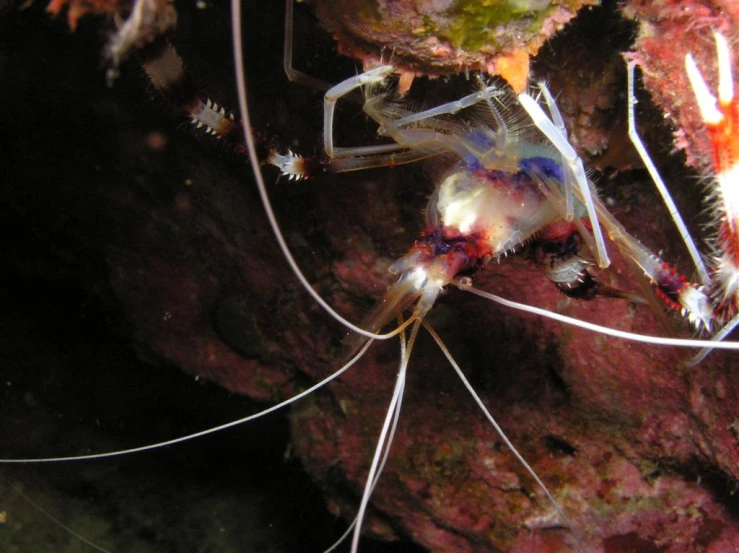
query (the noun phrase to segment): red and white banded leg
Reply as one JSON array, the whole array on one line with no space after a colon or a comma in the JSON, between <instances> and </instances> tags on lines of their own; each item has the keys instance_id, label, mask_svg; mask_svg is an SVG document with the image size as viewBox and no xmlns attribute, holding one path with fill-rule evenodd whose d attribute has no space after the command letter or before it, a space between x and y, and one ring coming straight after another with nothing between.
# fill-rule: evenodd
<instances>
[{"instance_id":1,"label":"red and white banded leg","mask_svg":"<svg viewBox=\"0 0 739 553\"><path fill-rule=\"evenodd\" d=\"M735 101L729 47L724 36L717 33L716 38L719 82L718 87L718 100L710 91L691 54L686 55L686 69L713 146L714 180L715 188L712 209L718 220L718 231L713 240L714 251L711 266L712 280L709 291L718 318L725 321L737 313L739 306L739 102Z\"/></svg>"},{"instance_id":2,"label":"red and white banded leg","mask_svg":"<svg viewBox=\"0 0 739 553\"><path fill-rule=\"evenodd\" d=\"M708 286L708 293L713 305L715 319L726 325L715 335L714 340L721 340L739 324L739 101L735 100L730 48L726 39L721 33L715 33L718 71L718 99L712 94L691 54L687 54L685 60L687 73L710 138L713 150L714 190L711 197L712 209L718 224L718 229L712 240L713 251L710 261L711 280ZM706 348L693 361L699 362L710 350Z\"/></svg>"}]
</instances>

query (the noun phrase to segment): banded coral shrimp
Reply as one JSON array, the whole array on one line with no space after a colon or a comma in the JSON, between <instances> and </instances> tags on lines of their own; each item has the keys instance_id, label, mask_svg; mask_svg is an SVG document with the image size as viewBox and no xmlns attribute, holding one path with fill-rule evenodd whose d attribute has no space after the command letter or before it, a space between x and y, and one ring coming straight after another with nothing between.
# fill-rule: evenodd
<instances>
[{"instance_id":1,"label":"banded coral shrimp","mask_svg":"<svg viewBox=\"0 0 739 553\"><path fill-rule=\"evenodd\" d=\"M423 374L423 382L409 382L409 395L405 402L404 418L411 426L409 431L424 438L415 440L406 433L396 444L395 455L400 454L403 461L391 458L386 479L390 478L390 482L379 486L376 498L377 504L381 510L388 512L392 507L398 492L385 486L394 483L407 484L411 489L420 490L420 498L425 508L442 510L446 520L462 523L466 520L473 525L492 524L488 521L479 521L486 516L494 516L496 525L506 513L511 516L512 508L503 508L493 515L485 515L490 511L489 503L510 501L506 496L516 496L527 510L526 517L529 528L539 529L532 539L522 535L521 540L530 540L530 547L541 547L541 540L546 541L547 537L562 532L556 529L540 530L553 522L545 517L549 512L545 507L537 519L536 508L529 504L530 497L521 492L520 469L511 461L506 461L506 454L499 452L497 444L490 444L489 430L482 425L475 410L466 405L463 398L453 392L453 381L442 376L445 372L442 366L434 367L434 362L422 357L417 359L428 364L429 368ZM548 339L544 339L544 346L538 351L528 352L524 346L517 351L486 351L486 357L495 359L501 364L501 357L505 355L518 358L520 370L526 375L539 378L537 391L542 392L535 400L529 399L528 405L549 408L557 408L561 421L546 420L543 416L527 415L532 419L520 421L529 429L539 426L539 433L532 433L531 436L549 436L549 440L542 442L536 437L522 438L521 442L528 443L536 459L538 451L541 455L535 464L539 473L539 465L546 464L549 456L555 451L572 465L574 470L586 471L586 467L598 466L607 473L606 480L614 480L613 474L637 476L633 471L629 472L628 458L616 449L607 452L618 458L611 463L611 458L601 461L600 465L592 460L597 456L588 449L593 446L579 434L574 447L560 435L570 436L572 432L564 432L556 426L567 421L568 409L561 397L568 395L565 390L551 389L553 383L544 379L539 370L526 365L526 354L532 355L537 362L546 359L546 355L555 348ZM359 378L363 382L344 381L341 385L343 396L350 388L362 385L381 388L364 400L361 406L354 405L344 397L343 406L350 415L353 410L360 409L367 414L383 414L385 409L389 387L379 385L374 379L383 373L386 380L392 377L395 361L388 362L380 351L364 361L368 362ZM531 393L529 382L509 382L510 386L503 390L493 386L487 390L489 396L497 396L494 401L489 401L489 405L496 405L503 411L502 417L511 428L519 428L516 422L526 410L525 396ZM295 424L309 425L317 430L315 438L337 432L331 425L337 424L337 419L343 418L336 408L329 408L322 422L309 418L312 410L324 405L334 403L329 399L314 396L311 409L303 410L295 416ZM499 282L495 282L494 289L509 292L512 296L521 292L522 274L526 275L525 282L532 284L528 287L536 287L537 277L520 264L513 273L503 265L497 272ZM494 312L495 318L483 313L491 308L486 304L482 307L474 302L468 301L462 304L465 316L475 320L478 326L485 320L485 329L465 327L466 332L476 332L481 336L490 336L495 329L495 319L501 316L501 312ZM537 343L535 336L540 335L541 328L535 328L547 324L538 322L529 324L525 322L498 322L498 327L505 326L511 335L508 341L512 342L516 335L529 333L527 347L533 349L530 343ZM348 474L353 471L359 473L364 462L357 460L346 442L339 443L333 438L322 443L326 448L339 447L346 453L340 470ZM463 493L473 494L478 502L477 507L469 503L456 512L451 504L440 504L445 496L454 495L461 500ZM612 548L621 545L643 545L644 540L637 535L630 538L628 534L620 540L615 538L608 542ZM607 498L602 502L609 505L617 503L618 494L625 494L624 489L611 491L619 486L610 484L611 488L598 490ZM347 432L346 427L341 431L346 436L357 436L369 445L376 430L359 428L357 432ZM444 542L452 548L463 538L445 530L451 522L446 522L436 532L436 539L441 540L442 535L448 539L457 539L456 543ZM466 442L458 429L463 427L472 428L480 431L479 436L489 436L479 441L476 431L475 442ZM550 305L562 299L553 294L548 283L542 282L543 297L550 297ZM438 416L452 420L442 421L428 411L430 399L439 403L441 408ZM421 477L425 482L412 481L402 471L404 463L410 463L409 469ZM656 476L651 474L661 487L681 483L671 480L670 476ZM462 353L462 363L471 366L481 362L479 358L469 357ZM295 437L298 447L305 447L306 433L297 432ZM493 476L494 482L486 482L484 473L489 473L493 466L499 469ZM619 405L601 406L610 410L599 414L606 419ZM482 460L482 465L464 466L468 459ZM619 380L615 372L607 374L621 385L625 385L623 377ZM571 306L566 307L584 312L593 307ZM322 471L321 467L314 461L308 460L314 471ZM588 506L597 507L597 498L588 497ZM453 434L449 434L444 422L451 422L454 429ZM613 315L619 307L609 304L606 309ZM575 347L590 347L585 337ZM467 483L466 489L454 490L454 484ZM654 386L642 380L632 386ZM630 423L622 416L618 423L625 426ZM635 367L612 367L633 372ZM614 395L610 399L618 398L617 390L609 390ZM510 325L522 325L510 333ZM645 507L637 502L632 508L641 509ZM347 424L357 426L357 420L349 420ZM429 539L419 532L416 539ZM381 526L376 521L375 530L383 530ZM611 348L610 344L600 344L601 348ZM175 318L183 316L182 312L175 312ZM337 201L339 194L335 194L330 200ZM696 505L695 496L691 496L692 505ZM644 493L645 485L636 492ZM538 365L530 358L529 365ZM439 390L446 390L444 395L439 395ZM621 355L627 355L629 351L623 350ZM596 423L587 421L591 428ZM547 430L546 434L541 433L542 427ZM592 488L585 486L583 493ZM603 370L600 366L590 369ZM690 486L682 483L687 491ZM447 483L436 481L443 478ZM588 454L590 459L581 459ZM479 351L480 343L474 347ZM419 391L411 395L414 388ZM646 493L641 499L650 497ZM586 408L588 403L581 399ZM363 480L360 474L356 480ZM344 180L345 185L352 181ZM317 369L307 368L309 372ZM526 391L520 395L515 392ZM637 374L628 374L631 378ZM623 402L629 398L620 398ZM592 478L601 478L600 474ZM474 485L468 485L470 479ZM558 372L562 367L555 367ZM592 401L597 404L597 397ZM438 441L443 435L443 442ZM428 530L425 535L432 534ZM587 353L580 353L586 357ZM545 466L545 480L547 471Z\"/></svg>"}]
</instances>

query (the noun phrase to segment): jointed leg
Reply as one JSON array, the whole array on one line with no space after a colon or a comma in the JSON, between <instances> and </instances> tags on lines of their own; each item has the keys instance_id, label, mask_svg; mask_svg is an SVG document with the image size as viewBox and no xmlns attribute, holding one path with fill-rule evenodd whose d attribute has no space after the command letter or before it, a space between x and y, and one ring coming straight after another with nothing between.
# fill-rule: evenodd
<instances>
[{"instance_id":1,"label":"jointed leg","mask_svg":"<svg viewBox=\"0 0 739 553\"><path fill-rule=\"evenodd\" d=\"M628 135L643 162L660 194L692 258L700 280L701 284L706 285L710 280L703 260L672 198L641 140L636 129L634 107L637 103L634 92L634 62L630 60L627 63L628 85Z\"/></svg>"},{"instance_id":2,"label":"jointed leg","mask_svg":"<svg viewBox=\"0 0 739 553\"><path fill-rule=\"evenodd\" d=\"M491 162L488 158L493 159L500 159L506 157L507 153L507 147L509 142L508 137L508 126L499 111L494 105L492 101L492 95L488 94L483 98L486 104L495 121L495 127L493 139L494 146L483 156L482 161L484 166L489 167ZM482 77L478 77L481 88L485 90L485 85Z\"/></svg>"},{"instance_id":3,"label":"jointed leg","mask_svg":"<svg viewBox=\"0 0 739 553\"><path fill-rule=\"evenodd\" d=\"M330 84L293 68L294 12L294 0L286 0L285 28L284 39L283 68L288 80L305 86L319 90L326 91L330 88Z\"/></svg>"},{"instance_id":4,"label":"jointed leg","mask_svg":"<svg viewBox=\"0 0 739 553\"><path fill-rule=\"evenodd\" d=\"M718 99L711 94L691 54L686 55L686 70L695 94L698 105L709 133L714 151L714 182L715 188L713 210L718 219L718 232L714 240L714 252L712 262L712 280L709 293L720 318L725 320L734 316L739 310L739 101L734 99L732 71L728 44L722 35L715 34L719 77Z\"/></svg>"},{"instance_id":5,"label":"jointed leg","mask_svg":"<svg viewBox=\"0 0 739 553\"><path fill-rule=\"evenodd\" d=\"M548 88L543 82L539 82L539 87L543 95L549 111L552 120L555 126L563 136L567 137L567 130L563 119L561 113L558 108L555 100ZM574 218L574 197L571 186L565 186L565 218L568 222ZM562 167L566 164L562 162Z\"/></svg>"},{"instance_id":6,"label":"jointed leg","mask_svg":"<svg viewBox=\"0 0 739 553\"><path fill-rule=\"evenodd\" d=\"M365 102L365 112L380 125L379 134L393 138L397 144L381 145L351 148L340 148L333 145L333 125L336 101L359 87L382 83L393 71L393 66L381 66L348 79L331 88L326 94L324 100L324 150L329 158L340 158L378 155L405 149L415 149L420 144L437 144L433 149L437 151L441 150L458 151L462 146L453 147L439 137L429 138L431 129L424 129L419 123L443 115L453 115L482 101L487 101L498 121L502 122L502 118L494 109L490 100L497 92L494 87L487 87L454 101L443 104L430 109L396 118L389 117L382 111L382 100L373 102L372 97ZM455 140L466 144L465 149L477 157L481 157L487 150L476 149L472 143L467 144L455 136ZM413 134L417 130L426 134L421 140ZM493 131L491 139L500 141L500 137ZM444 123L440 122L434 128L444 128Z\"/></svg>"},{"instance_id":7,"label":"jointed leg","mask_svg":"<svg viewBox=\"0 0 739 553\"><path fill-rule=\"evenodd\" d=\"M348 94L361 87L382 83L392 72L392 66L382 66L345 80L331 88L326 94L324 100L324 149L328 159L311 160L289 153L283 155L272 151L267 161L276 166L288 177L301 178L320 172L337 173L386 166L392 166L414 162L442 152L453 152L463 159L473 157L485 164L485 157L495 156L493 165L500 170L501 160L498 151L505 151L507 132L503 119L492 104L491 98L498 93L494 87L488 87L459 99L428 110L395 118L388 117L383 111L383 98L369 98L364 105L365 112L379 124L378 134L394 139L395 143L360 147L342 148L334 146L333 129L336 102ZM494 148L485 143L482 147L477 140L463 140L456 125L447 121L437 120L425 127L422 123L439 116L453 114L485 100L501 126L494 131L489 128L486 135Z\"/></svg>"},{"instance_id":8,"label":"jointed leg","mask_svg":"<svg viewBox=\"0 0 739 553\"><path fill-rule=\"evenodd\" d=\"M563 167L565 174L565 187L572 188L572 181L576 182L577 188L572 191L577 191L579 200L585 205L591 224L596 246L595 254L599 267L606 268L610 264L597 215L589 182L585 172L582 160L577 154L567 138L545 113L539 104L527 93L523 93L518 96L519 101L539 129L562 155L565 162ZM540 86L547 89L543 82Z\"/></svg>"},{"instance_id":9,"label":"jointed leg","mask_svg":"<svg viewBox=\"0 0 739 553\"><path fill-rule=\"evenodd\" d=\"M363 156L397 151L405 147L393 144L355 148L340 148L334 146L333 137L333 123L336 102L342 97L359 88L367 85L378 84L382 82L391 75L394 69L391 65L384 65L345 80L328 90L324 98L324 148L326 155L330 158L350 157L359 155Z\"/></svg>"},{"instance_id":10,"label":"jointed leg","mask_svg":"<svg viewBox=\"0 0 739 553\"><path fill-rule=\"evenodd\" d=\"M602 226L619 249L621 253L641 268L655 286L658 295L669 307L682 313L694 326L710 328L713 318L711 306L707 296L698 288L684 278L650 251L631 235L625 229L606 208L597 196L590 195L589 199L597 216L598 226ZM541 118L541 123L536 125L548 136L561 132L556 123L547 118L540 106L528 94L521 94L521 101L534 119ZM543 190L560 211L565 211L565 202L564 193L558 181L536 172L535 168L531 174L539 180ZM583 238L588 242L590 238L576 217L574 222ZM549 106L554 106L553 98L545 92ZM572 150L564 135L559 135L564 144ZM566 159L570 155L558 147ZM556 121L558 112L551 117ZM567 181L564 188L572 187ZM569 165L564 165L563 170L568 174L566 170ZM596 220L591 216L591 221ZM595 224L592 231L596 230Z\"/></svg>"},{"instance_id":11,"label":"jointed leg","mask_svg":"<svg viewBox=\"0 0 739 553\"><path fill-rule=\"evenodd\" d=\"M501 93L495 86L482 86L480 90L453 101L442 104L433 108L394 119L390 119L368 102L364 110L380 124L384 135L390 136L399 143L415 148L420 144L425 147L435 144L435 149L456 153L462 159L473 157L487 168L503 170L511 163L507 152L508 130L505 121L493 104L492 99ZM422 123L444 115L454 115L481 102L486 103L496 123L495 129L483 126L474 128L476 132L484 134L487 141L481 145L478 134L460 132L457 124L439 119L427 124L427 129ZM418 132L427 134L419 137Z\"/></svg>"}]
</instances>

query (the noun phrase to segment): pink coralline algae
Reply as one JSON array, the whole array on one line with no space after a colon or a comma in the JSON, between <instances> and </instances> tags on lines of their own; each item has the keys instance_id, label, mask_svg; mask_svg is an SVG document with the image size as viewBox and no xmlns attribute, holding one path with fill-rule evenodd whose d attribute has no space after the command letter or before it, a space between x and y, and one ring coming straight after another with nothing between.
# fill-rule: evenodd
<instances>
[{"instance_id":1,"label":"pink coralline algae","mask_svg":"<svg viewBox=\"0 0 739 553\"><path fill-rule=\"evenodd\" d=\"M739 478L736 421L738 379L734 355L715 353L698 367L686 368L687 352L620 341L515 313L452 290L429 317L506 432L562 505L587 551L613 552L627 550L672 552L697 551L726 552L739 545L739 528L730 507L732 482ZM114 289L128 311L140 339L160 355L188 371L254 397L284 397L294 392L301 373L316 381L341 365L344 357L327 320L299 294L286 291L290 278L265 248L238 255L227 244L245 234L242 224L221 219L206 225L202 209L229 196L241 214L256 222L262 218L222 181L204 196L192 197L193 211L158 213L178 229L176 242L151 232L110 257ZM404 535L434 551L574 551L574 541L545 498L480 414L431 340L422 335L412 358L400 425L387 466L374 495L367 528L375 535L389 539ZM395 342L374 345L361 363L333 385L294 406L291 417L294 449L323 489L331 510L352 519L397 369L398 346ZM357 241L393 249L392 242L361 226L362 220L396 218L398 211L390 201L367 202L375 185L369 180L332 205L345 215L323 222L332 259L313 265L321 293L355 321L367 311L357 302L370 282L379 295L386 281L375 269L387 260L371 250L357 254ZM665 329L648 308L611 299L586 303L566 299L522 259L490 265L480 276L477 285L509 298L628 331L662 335ZM649 194L640 196L621 220L659 244L674 244L668 222L644 221L643 211L656 200ZM610 284L628 288L634 275L619 262L604 276ZM364 275L361 289L351 284L357 275Z\"/></svg>"},{"instance_id":2,"label":"pink coralline algae","mask_svg":"<svg viewBox=\"0 0 739 553\"><path fill-rule=\"evenodd\" d=\"M731 485L739 477L736 422L737 380L735 354L714 353L698 367L685 367L689 352L624 342L504 309L452 290L429 317L504 429L561 503L587 551L699 551L726 552L739 545L739 528L731 508ZM110 253L112 284L141 340L168 361L239 392L277 398L292 394L306 375L315 382L340 366L346 356L328 319L300 293L290 289L291 279L271 245L258 209L237 184L220 178L217 186L192 188L187 210L157 207L155 220L166 223L166 233L143 227L126 246ZM434 551L574 551L574 540L540 492L485 421L433 343L424 334L412 355L400 426L385 472L374 494L367 528L380 537L407 536ZM281 207L281 217L305 229L316 226L315 213L341 213L319 222L324 244L319 250L293 244L302 259L311 259L310 270L319 292L351 319L359 321L368 312L367 293L377 300L389 280L378 268L402 252L406 216L397 199L408 193L409 181L422 190L427 186L421 174L410 168L392 171L380 184L371 177L320 184L325 194L289 193L294 199ZM331 510L352 519L397 368L397 343L375 344L361 363L335 384L295 406L292 415L294 448L323 489ZM624 330L662 336L666 328L647 307L616 300L580 302L563 297L522 258L492 264L478 276L477 284L502 296ZM635 229L650 247L680 251L668 220L642 216L657 201L643 179L611 193L623 203L616 211L627 228ZM611 285L633 289L633 273L616 259L613 270L601 276Z\"/></svg>"},{"instance_id":3,"label":"pink coralline algae","mask_svg":"<svg viewBox=\"0 0 739 553\"><path fill-rule=\"evenodd\" d=\"M504 310L452 292L431 318L494 414L561 503L587 551L623 551L630 542L640 551L731 551L725 545L739 546L739 531L730 511L719 501L737 475L737 454L734 424L737 383L730 356L718 355L698 368L684 368L685 353L621 342ZM393 532L407 535L433 551L575 551L574 541L545 499L483 419L432 342L424 338L413 358L399 428L388 465L373 498L373 528L380 536ZM334 510L351 519L368 464L370 449L386 407L396 369L393 343L377 347L358 369L324 394L298 406L293 412L294 442L309 470L322 482ZM479 284L504 296L630 331L658 334L663 330L646 309L621 302L598 301L582 305L553 294L547 282L521 262L489 267ZM612 277L614 283L623 283L630 273L621 266ZM710 484L698 480L711 474L726 477ZM653 225L654 236L664 236L663 229ZM353 484L355 492L346 494L346 480Z\"/></svg>"},{"instance_id":4,"label":"pink coralline algae","mask_svg":"<svg viewBox=\"0 0 739 553\"><path fill-rule=\"evenodd\" d=\"M622 9L625 16L639 21L639 30L635 45L635 59L642 68L644 82L652 97L675 127L675 146L686 152L689 164L700 169L706 169L711 163L711 147L685 71L685 54L691 53L713 87L716 83L715 46L712 33L720 32L731 38L736 38L736 30L739 26L739 4L731 0L714 0L706 2L689 2L669 0L648 1L628 0ZM734 76L736 81L739 70L739 56L734 57Z\"/></svg>"}]
</instances>

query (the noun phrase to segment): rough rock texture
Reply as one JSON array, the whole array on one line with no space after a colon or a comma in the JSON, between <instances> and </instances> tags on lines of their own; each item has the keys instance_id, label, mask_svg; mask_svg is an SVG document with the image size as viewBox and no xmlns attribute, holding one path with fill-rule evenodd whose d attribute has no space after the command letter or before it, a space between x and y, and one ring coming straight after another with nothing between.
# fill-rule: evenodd
<instances>
[{"instance_id":1,"label":"rough rock texture","mask_svg":"<svg viewBox=\"0 0 739 553\"><path fill-rule=\"evenodd\" d=\"M636 60L642 66L644 83L655 101L675 126L675 146L686 151L689 165L705 170L711 162L711 150L707 135L685 71L685 54L692 53L705 79L714 90L717 82L715 57L716 53L713 31L725 33L730 43L735 42L739 20L739 4L731 0L715 0L704 2L681 2L669 0L648 1L630 0L624 3L623 12L626 17L637 19L640 23L638 36L635 44ZM739 82L739 60L736 56L733 61L735 82Z\"/></svg>"},{"instance_id":2,"label":"rough rock texture","mask_svg":"<svg viewBox=\"0 0 739 553\"><path fill-rule=\"evenodd\" d=\"M488 2L457 0L385 1L317 0L313 3L320 19L336 38L341 53L361 60L366 68L387 60L389 54L391 63L407 74L438 75L458 74L465 71L480 71L503 75L519 92L525 88L528 69L529 56L536 54L544 42L573 18L581 6L596 4L595 0L567 0L543 1L495 0Z\"/></svg>"},{"instance_id":3,"label":"rough rock texture","mask_svg":"<svg viewBox=\"0 0 739 553\"><path fill-rule=\"evenodd\" d=\"M27 115L3 120L7 135L17 137L9 154L25 171L21 185L6 191L6 203L33 243L52 244L61 258L82 266L91 258L104 258L106 279L132 328L140 350L234 391L263 399L282 399L342 365L344 331L308 299L286 267L271 236L243 160L166 123L155 103L144 101L144 83L134 77L111 92L101 86L69 114L85 59L68 43L69 53L56 59L55 69L67 79L57 89L45 60L27 59L26 93L5 102ZM624 551L724 553L739 548L737 505L732 493L739 478L737 439L737 354L714 354L698 368L684 366L691 353L619 341L506 309L458 291L450 291L428 317L497 419L563 507L586 551L613 553ZM576 550L573 536L554 515L550 504L486 423L430 338L422 334L413 354L400 426L386 470L374 495L367 528L382 537L406 536L433 551L459 552ZM289 243L316 289L351 320L361 321L390 280L384 268L408 249L422 225L420 213L440 169L436 165L378 170L299 183L280 182L270 188ZM293 447L321 486L333 511L352 518L397 369L397 343L375 344L359 365L334 385L293 407ZM320 97L285 85L279 71L278 16L249 20L247 59L256 127L295 138L294 147L308 152L320 144ZM690 335L671 319L666 328L646 306L611 300L583 303L563 298L522 256L489 266L475 282L502 296L617 328L651 334ZM601 186L619 219L648 246L688 271L687 259L645 176L628 172ZM223 25L199 26L197 32L213 49L189 52L192 66L202 68L204 80L230 79L227 44ZM373 132L347 108L341 121L344 143L365 143ZM49 163L38 163L38 140L28 129L50 118L59 122L43 141L54 151ZM618 260L602 278L613 285L637 290L633 274ZM677 197L678 206L699 209L689 177ZM179 32L196 34L185 20Z\"/></svg>"},{"instance_id":4,"label":"rough rock texture","mask_svg":"<svg viewBox=\"0 0 739 553\"><path fill-rule=\"evenodd\" d=\"M544 81L557 95L557 102L568 129L571 143L583 154L588 155L588 165L602 170L606 168L626 169L633 166L637 159L625 133L626 115L623 95L624 91L625 68L622 53L631 47L635 27L634 23L618 16L615 4L607 4L598 9L581 10L575 23L567 26L550 40L534 59L531 81ZM647 126L640 120L642 129Z\"/></svg>"}]
</instances>

